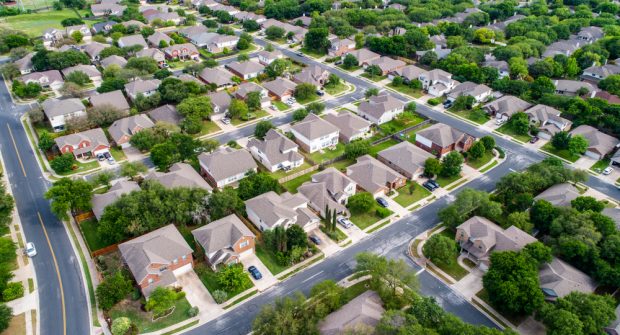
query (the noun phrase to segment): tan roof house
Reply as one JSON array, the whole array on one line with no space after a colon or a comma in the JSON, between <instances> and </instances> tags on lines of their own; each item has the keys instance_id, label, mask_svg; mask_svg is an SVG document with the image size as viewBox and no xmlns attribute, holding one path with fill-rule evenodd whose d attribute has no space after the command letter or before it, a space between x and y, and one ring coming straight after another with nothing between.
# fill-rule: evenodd
<instances>
[{"instance_id":1,"label":"tan roof house","mask_svg":"<svg viewBox=\"0 0 620 335\"><path fill-rule=\"evenodd\" d=\"M133 34L135 35L124 36L118 39L118 46L122 48L125 47L130 47L135 45L139 45L144 49L148 48L148 44L147 43L144 39L142 35L138 34Z\"/></svg>"},{"instance_id":2,"label":"tan roof house","mask_svg":"<svg viewBox=\"0 0 620 335\"><path fill-rule=\"evenodd\" d=\"M339 129L339 139L341 142L348 143L354 140L370 137L372 133L370 129L371 123L368 121L350 112L343 111L339 113L330 113L325 115L324 119Z\"/></svg>"},{"instance_id":3,"label":"tan roof house","mask_svg":"<svg viewBox=\"0 0 620 335\"><path fill-rule=\"evenodd\" d=\"M429 94L437 97L442 96L450 91L459 83L452 79L452 74L447 72L440 69L434 69L427 72L423 72L419 74L418 78L422 84L424 90L426 90Z\"/></svg>"},{"instance_id":4,"label":"tan roof house","mask_svg":"<svg viewBox=\"0 0 620 335\"><path fill-rule=\"evenodd\" d=\"M128 61L124 58L120 56L116 55L112 55L105 58L100 61L100 64L104 69L111 65L116 65L122 68L126 66L127 62Z\"/></svg>"},{"instance_id":5,"label":"tan roof house","mask_svg":"<svg viewBox=\"0 0 620 335\"><path fill-rule=\"evenodd\" d=\"M95 95L90 97L90 102L93 107L97 107L108 106L116 109L122 112L128 112L130 108L129 104L126 99L121 90L112 91Z\"/></svg>"},{"instance_id":6,"label":"tan roof house","mask_svg":"<svg viewBox=\"0 0 620 335\"><path fill-rule=\"evenodd\" d=\"M176 44L166 47L163 51L167 58L172 59L191 60L195 60L195 61L199 60L199 52L197 48L193 44L189 43L184 43L180 44Z\"/></svg>"},{"instance_id":7,"label":"tan roof house","mask_svg":"<svg viewBox=\"0 0 620 335\"><path fill-rule=\"evenodd\" d=\"M137 79L126 84L125 85L125 91L130 99L133 101L141 94L146 97L150 96L155 93L156 93L161 82L159 79L151 79L147 80Z\"/></svg>"},{"instance_id":8,"label":"tan roof house","mask_svg":"<svg viewBox=\"0 0 620 335\"><path fill-rule=\"evenodd\" d=\"M601 159L612 152L616 148L619 146L620 142L617 138L606 134L591 126L587 125L581 125L569 132L572 136L581 135L588 141L588 147L585 153L586 156L597 160Z\"/></svg>"},{"instance_id":9,"label":"tan roof house","mask_svg":"<svg viewBox=\"0 0 620 335\"><path fill-rule=\"evenodd\" d=\"M133 135L144 129L153 127L154 123L144 114L139 114L117 120L109 127L108 132L115 143L123 148L127 148L131 146L130 140Z\"/></svg>"},{"instance_id":10,"label":"tan roof house","mask_svg":"<svg viewBox=\"0 0 620 335\"><path fill-rule=\"evenodd\" d=\"M356 183L350 178L341 172L334 168L330 167L321 172L314 174L310 182L306 182L298 188L298 192L306 197L309 202L309 206L322 216L325 216L325 209L329 208L343 214L349 213L345 206L348 202L348 198L356 193Z\"/></svg>"},{"instance_id":11,"label":"tan roof house","mask_svg":"<svg viewBox=\"0 0 620 335\"><path fill-rule=\"evenodd\" d=\"M460 96L470 96L474 98L476 104L481 103L488 99L491 95L493 91L487 86L483 84L479 84L467 81L459 84L454 87L447 95L448 100L454 101Z\"/></svg>"},{"instance_id":12,"label":"tan roof house","mask_svg":"<svg viewBox=\"0 0 620 335\"><path fill-rule=\"evenodd\" d=\"M580 196L581 195L579 191L576 187L569 183L561 183L552 186L547 189L536 196L533 200L545 200L549 202L554 206L563 207L571 206L571 201Z\"/></svg>"},{"instance_id":13,"label":"tan roof house","mask_svg":"<svg viewBox=\"0 0 620 335\"><path fill-rule=\"evenodd\" d=\"M314 85L318 88L324 85L327 81L329 76L329 72L321 67L317 65L309 65L301 71L293 76L293 81L298 84L302 83L306 83Z\"/></svg>"},{"instance_id":14,"label":"tan roof house","mask_svg":"<svg viewBox=\"0 0 620 335\"><path fill-rule=\"evenodd\" d=\"M278 170L290 170L298 167L302 165L304 160L302 155L298 151L298 145L281 133L274 129L270 129L265 136L263 140L256 138L250 140L247 147L253 157L270 171L274 172Z\"/></svg>"},{"instance_id":15,"label":"tan roof house","mask_svg":"<svg viewBox=\"0 0 620 335\"><path fill-rule=\"evenodd\" d=\"M538 126L539 132L537 136L544 139L549 140L552 136L561 131L568 131L572 124L572 122L560 116L561 112L549 106L539 104L527 110L526 113L530 121L531 122Z\"/></svg>"},{"instance_id":16,"label":"tan roof house","mask_svg":"<svg viewBox=\"0 0 620 335\"><path fill-rule=\"evenodd\" d=\"M99 81L101 81L101 74L97 68L93 65L88 65L80 64L75 66L74 66L63 69L62 73L65 78L70 74L74 72L81 72L87 75L91 81L95 82L95 86L97 86Z\"/></svg>"},{"instance_id":17,"label":"tan roof house","mask_svg":"<svg viewBox=\"0 0 620 335\"><path fill-rule=\"evenodd\" d=\"M153 290L157 287L175 286L177 282L176 277L193 270L192 259L192 253L193 251L174 225L170 224L146 234L118 245L119 250L123 261L129 269L141 290L144 296L148 297Z\"/></svg>"},{"instance_id":18,"label":"tan roof house","mask_svg":"<svg viewBox=\"0 0 620 335\"><path fill-rule=\"evenodd\" d=\"M404 110L405 103L397 99L384 91L380 94L369 98L368 101L363 101L358 107L358 114L365 119L366 119L375 124L380 125L394 119L397 115L401 114Z\"/></svg>"},{"instance_id":19,"label":"tan roof house","mask_svg":"<svg viewBox=\"0 0 620 335\"><path fill-rule=\"evenodd\" d=\"M118 180L106 193L100 194L93 194L92 203L92 210L97 220L100 220L105 208L120 199L123 194L128 194L134 191L140 190L139 186L136 182L127 180Z\"/></svg>"},{"instance_id":20,"label":"tan roof house","mask_svg":"<svg viewBox=\"0 0 620 335\"><path fill-rule=\"evenodd\" d=\"M179 162L172 165L167 173L155 171L150 172L145 178L145 180L155 180L165 187L169 189L182 187L187 188L201 188L212 192L212 187L208 184L192 166L186 163L181 163Z\"/></svg>"},{"instance_id":21,"label":"tan roof house","mask_svg":"<svg viewBox=\"0 0 620 335\"><path fill-rule=\"evenodd\" d=\"M244 80L246 80L257 77L261 73L262 73L265 67L257 62L253 61L237 62L230 63L226 65L226 68L234 74Z\"/></svg>"},{"instance_id":22,"label":"tan roof house","mask_svg":"<svg viewBox=\"0 0 620 335\"><path fill-rule=\"evenodd\" d=\"M295 140L304 151L311 153L338 145L339 132L338 128L321 118L311 113L302 120L291 127L291 133L295 136Z\"/></svg>"},{"instance_id":23,"label":"tan roof house","mask_svg":"<svg viewBox=\"0 0 620 335\"><path fill-rule=\"evenodd\" d=\"M442 123L438 123L421 130L416 133L416 140L415 144L428 152L440 157L454 150L463 151L467 151L473 144L475 140L474 136L469 135Z\"/></svg>"},{"instance_id":24,"label":"tan roof house","mask_svg":"<svg viewBox=\"0 0 620 335\"><path fill-rule=\"evenodd\" d=\"M285 78L278 78L268 82L263 83L262 86L268 91L269 95L279 100L283 101L288 99L293 96L296 87L295 83Z\"/></svg>"},{"instance_id":25,"label":"tan roof house","mask_svg":"<svg viewBox=\"0 0 620 335\"><path fill-rule=\"evenodd\" d=\"M203 81L208 84L214 84L218 89L228 87L233 85L234 83L232 80L233 75L231 73L220 68L205 68L200 72L199 77Z\"/></svg>"},{"instance_id":26,"label":"tan roof house","mask_svg":"<svg viewBox=\"0 0 620 335\"><path fill-rule=\"evenodd\" d=\"M355 333L358 327L370 328L374 329L380 321L385 310L382 305L382 300L376 292L372 291L366 291L355 298L334 312L330 314L323 320L319 323L319 331L321 335L337 335L344 334L348 331Z\"/></svg>"},{"instance_id":27,"label":"tan roof house","mask_svg":"<svg viewBox=\"0 0 620 335\"><path fill-rule=\"evenodd\" d=\"M412 180L423 174L425 162L428 158L434 157L433 155L407 141L405 141L383 150L377 154L377 159L404 176Z\"/></svg>"},{"instance_id":28,"label":"tan roof house","mask_svg":"<svg viewBox=\"0 0 620 335\"><path fill-rule=\"evenodd\" d=\"M174 125L178 125L182 119L182 117L177 111L174 105L167 104L162 106L161 106L147 112L147 115L156 123L161 122L170 124Z\"/></svg>"},{"instance_id":29,"label":"tan roof house","mask_svg":"<svg viewBox=\"0 0 620 335\"><path fill-rule=\"evenodd\" d=\"M373 52L366 48L362 48L357 50L351 51L345 54L350 54L354 56L358 61L358 66L362 66L365 67L369 65L374 61L382 57L378 54Z\"/></svg>"},{"instance_id":30,"label":"tan roof house","mask_svg":"<svg viewBox=\"0 0 620 335\"><path fill-rule=\"evenodd\" d=\"M151 58L156 61L159 65L163 64L165 61L165 54L160 50L156 48L149 48L138 51L136 54L136 57L146 57Z\"/></svg>"},{"instance_id":31,"label":"tan roof house","mask_svg":"<svg viewBox=\"0 0 620 335\"><path fill-rule=\"evenodd\" d=\"M482 107L489 115L500 119L506 120L516 113L524 111L532 106L531 104L519 98L510 95L506 95L496 100L486 104Z\"/></svg>"},{"instance_id":32,"label":"tan roof house","mask_svg":"<svg viewBox=\"0 0 620 335\"><path fill-rule=\"evenodd\" d=\"M220 188L235 183L244 178L248 173L257 171L257 165L252 156L247 150L241 149L235 149L228 147L221 147L211 153L201 153L198 158L201 169L201 173L212 186Z\"/></svg>"},{"instance_id":33,"label":"tan roof house","mask_svg":"<svg viewBox=\"0 0 620 335\"><path fill-rule=\"evenodd\" d=\"M405 62L385 56L383 56L373 61L372 60L371 65L376 65L381 69L382 75L386 75L391 72L395 71L406 66L407 65Z\"/></svg>"},{"instance_id":34,"label":"tan roof house","mask_svg":"<svg viewBox=\"0 0 620 335\"><path fill-rule=\"evenodd\" d=\"M570 265L559 259L554 257L552 261L543 265L539 272L539 283L547 301L554 301L558 298L563 297L574 291L588 294L593 293L597 286L593 279L584 273Z\"/></svg>"},{"instance_id":35,"label":"tan roof house","mask_svg":"<svg viewBox=\"0 0 620 335\"><path fill-rule=\"evenodd\" d=\"M59 70L47 70L49 71L37 72L32 72L23 76L19 77L20 81L26 84L31 83L36 83L43 87L48 87L53 90L60 90L64 84L64 80Z\"/></svg>"},{"instance_id":36,"label":"tan roof house","mask_svg":"<svg viewBox=\"0 0 620 335\"><path fill-rule=\"evenodd\" d=\"M92 129L55 138L55 142L62 154L71 153L77 158L85 158L94 156L100 153L104 153L109 151L110 145L105 134L101 128Z\"/></svg>"},{"instance_id":37,"label":"tan roof house","mask_svg":"<svg viewBox=\"0 0 620 335\"><path fill-rule=\"evenodd\" d=\"M375 197L387 194L390 190L400 188L406 184L406 177L405 177L391 168L369 155L358 157L356 163L347 167L346 174L350 178L357 183L358 187L370 193Z\"/></svg>"},{"instance_id":38,"label":"tan roof house","mask_svg":"<svg viewBox=\"0 0 620 335\"><path fill-rule=\"evenodd\" d=\"M54 99L46 99L41 105L46 116L55 132L64 130L66 121L67 120L73 117L79 117L86 116L85 107L79 98L71 98L62 100Z\"/></svg>"},{"instance_id":39,"label":"tan roof house","mask_svg":"<svg viewBox=\"0 0 620 335\"><path fill-rule=\"evenodd\" d=\"M320 220L318 216L308 208L308 200L302 195L298 193L293 195L287 192L280 195L271 191L253 198L246 201L246 210L249 220L262 231L272 229L279 226L286 229L295 224L303 228L307 233L319 227Z\"/></svg>"},{"instance_id":40,"label":"tan roof house","mask_svg":"<svg viewBox=\"0 0 620 335\"><path fill-rule=\"evenodd\" d=\"M392 71L388 76L390 80L397 76L399 76L403 78L405 82L410 82L414 80L418 80L419 76L427 71L416 66L412 65L406 65L406 66L398 68Z\"/></svg>"},{"instance_id":41,"label":"tan roof house","mask_svg":"<svg viewBox=\"0 0 620 335\"><path fill-rule=\"evenodd\" d=\"M147 38L147 41L149 45L155 48L159 48L161 42L164 41L169 46L172 41L172 39L167 35L161 32L157 31L151 35Z\"/></svg>"}]
</instances>

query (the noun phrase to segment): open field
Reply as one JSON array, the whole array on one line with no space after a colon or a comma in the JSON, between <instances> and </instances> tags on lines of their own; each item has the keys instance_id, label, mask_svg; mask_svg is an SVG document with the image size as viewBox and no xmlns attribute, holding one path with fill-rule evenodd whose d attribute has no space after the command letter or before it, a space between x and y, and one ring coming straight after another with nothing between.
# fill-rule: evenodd
<instances>
[{"instance_id":1,"label":"open field","mask_svg":"<svg viewBox=\"0 0 620 335\"><path fill-rule=\"evenodd\" d=\"M63 28L60 22L64 19L69 18L79 18L74 11L69 9L64 9L60 11L46 11L30 14L23 14L15 16L5 17L0 20L0 27L7 27L23 31L33 37L37 37L41 35L43 31L49 28Z\"/></svg>"}]
</instances>

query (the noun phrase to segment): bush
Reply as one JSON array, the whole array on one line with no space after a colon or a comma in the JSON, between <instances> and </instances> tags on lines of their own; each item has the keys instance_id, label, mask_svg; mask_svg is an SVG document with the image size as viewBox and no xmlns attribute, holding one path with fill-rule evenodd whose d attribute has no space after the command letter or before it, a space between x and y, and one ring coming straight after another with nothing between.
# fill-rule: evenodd
<instances>
[{"instance_id":1,"label":"bush","mask_svg":"<svg viewBox=\"0 0 620 335\"><path fill-rule=\"evenodd\" d=\"M163 316L167 314L174 306L176 301L184 297L185 293L182 291L178 292L172 289L162 287L157 287L152 293L144 307L148 311L152 311L155 318Z\"/></svg>"},{"instance_id":2,"label":"bush","mask_svg":"<svg viewBox=\"0 0 620 335\"><path fill-rule=\"evenodd\" d=\"M228 299L228 295L225 291L221 290L215 290L212 295L216 303L220 304L224 302Z\"/></svg>"},{"instance_id":3,"label":"bush","mask_svg":"<svg viewBox=\"0 0 620 335\"><path fill-rule=\"evenodd\" d=\"M63 154L59 156L58 156L49 163L52 168L56 173L64 173L68 172L72 170L73 166L76 162L75 158L74 158L73 154L69 153L67 154Z\"/></svg>"},{"instance_id":4,"label":"bush","mask_svg":"<svg viewBox=\"0 0 620 335\"><path fill-rule=\"evenodd\" d=\"M96 289L96 296L99 307L105 310L109 310L117 303L126 297L132 290L132 282L119 271L113 275L103 280Z\"/></svg>"},{"instance_id":5,"label":"bush","mask_svg":"<svg viewBox=\"0 0 620 335\"><path fill-rule=\"evenodd\" d=\"M3 301L6 302L11 301L15 299L23 297L24 293L24 288L22 283L20 282L12 282L7 284L6 288L3 290L2 295Z\"/></svg>"},{"instance_id":6,"label":"bush","mask_svg":"<svg viewBox=\"0 0 620 335\"><path fill-rule=\"evenodd\" d=\"M389 209L381 207L378 207L376 210L376 215L380 217L381 218L385 218L391 215L391 211Z\"/></svg>"},{"instance_id":7,"label":"bush","mask_svg":"<svg viewBox=\"0 0 620 335\"><path fill-rule=\"evenodd\" d=\"M132 324L130 319L126 317L120 317L113 320L111 328L111 331L113 335L126 335L131 328Z\"/></svg>"},{"instance_id":8,"label":"bush","mask_svg":"<svg viewBox=\"0 0 620 335\"><path fill-rule=\"evenodd\" d=\"M432 98L428 100L428 104L432 106L436 106L440 104L440 102L441 102L439 98Z\"/></svg>"},{"instance_id":9,"label":"bush","mask_svg":"<svg viewBox=\"0 0 620 335\"><path fill-rule=\"evenodd\" d=\"M193 317L197 316L199 312L199 308L196 306L192 306L188 311L188 315L189 317Z\"/></svg>"},{"instance_id":10,"label":"bush","mask_svg":"<svg viewBox=\"0 0 620 335\"><path fill-rule=\"evenodd\" d=\"M499 158L505 158L505 153L502 148L501 148L497 146L496 145L495 150L497 150L499 154Z\"/></svg>"}]
</instances>

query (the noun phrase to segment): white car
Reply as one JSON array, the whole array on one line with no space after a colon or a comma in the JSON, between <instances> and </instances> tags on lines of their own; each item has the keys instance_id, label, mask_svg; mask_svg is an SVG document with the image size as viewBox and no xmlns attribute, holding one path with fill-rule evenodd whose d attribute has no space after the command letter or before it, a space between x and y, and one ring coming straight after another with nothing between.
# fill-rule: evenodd
<instances>
[{"instance_id":1,"label":"white car","mask_svg":"<svg viewBox=\"0 0 620 335\"><path fill-rule=\"evenodd\" d=\"M346 229L347 229L353 226L353 223L348 219L344 217L338 217L337 220L338 223Z\"/></svg>"},{"instance_id":2,"label":"white car","mask_svg":"<svg viewBox=\"0 0 620 335\"><path fill-rule=\"evenodd\" d=\"M602 175L610 175L613 170L611 166L609 166L605 168L602 173L604 174Z\"/></svg>"},{"instance_id":3,"label":"white car","mask_svg":"<svg viewBox=\"0 0 620 335\"><path fill-rule=\"evenodd\" d=\"M220 121L224 124L227 125L231 123L231 120L228 118L224 118Z\"/></svg>"},{"instance_id":4,"label":"white car","mask_svg":"<svg viewBox=\"0 0 620 335\"><path fill-rule=\"evenodd\" d=\"M503 125L506 121L506 119L502 119L504 118L500 119L497 119L496 121L496 125Z\"/></svg>"},{"instance_id":5,"label":"white car","mask_svg":"<svg viewBox=\"0 0 620 335\"><path fill-rule=\"evenodd\" d=\"M37 255L37 252L34 243L30 242L29 241L26 245L25 250L25 254L29 257L33 257Z\"/></svg>"}]
</instances>

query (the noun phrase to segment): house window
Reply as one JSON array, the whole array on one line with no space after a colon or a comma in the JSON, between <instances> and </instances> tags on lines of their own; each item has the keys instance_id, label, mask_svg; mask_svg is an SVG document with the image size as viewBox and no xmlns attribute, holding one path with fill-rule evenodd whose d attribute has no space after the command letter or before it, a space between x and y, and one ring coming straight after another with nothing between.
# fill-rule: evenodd
<instances>
[{"instance_id":1,"label":"house window","mask_svg":"<svg viewBox=\"0 0 620 335\"><path fill-rule=\"evenodd\" d=\"M188 259L187 258L187 255L183 255L182 258L184 260Z\"/></svg>"},{"instance_id":2,"label":"house window","mask_svg":"<svg viewBox=\"0 0 620 335\"><path fill-rule=\"evenodd\" d=\"M167 270L168 269L167 266L163 266L158 270L161 272L163 272Z\"/></svg>"},{"instance_id":3,"label":"house window","mask_svg":"<svg viewBox=\"0 0 620 335\"><path fill-rule=\"evenodd\" d=\"M249 241L245 240L246 241L241 242L239 245L240 248L243 248L249 245Z\"/></svg>"},{"instance_id":4,"label":"house window","mask_svg":"<svg viewBox=\"0 0 620 335\"><path fill-rule=\"evenodd\" d=\"M153 279L151 278L149 278L148 281L149 284L152 284L153 283Z\"/></svg>"}]
</instances>

